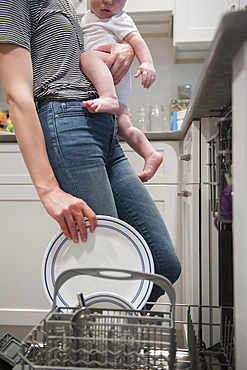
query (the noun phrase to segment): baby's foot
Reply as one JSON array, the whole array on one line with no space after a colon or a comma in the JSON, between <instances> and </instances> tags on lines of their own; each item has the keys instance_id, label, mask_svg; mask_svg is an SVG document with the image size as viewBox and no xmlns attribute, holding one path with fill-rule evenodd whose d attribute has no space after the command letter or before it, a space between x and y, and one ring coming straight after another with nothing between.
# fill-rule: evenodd
<instances>
[{"instance_id":1,"label":"baby's foot","mask_svg":"<svg viewBox=\"0 0 247 370\"><path fill-rule=\"evenodd\" d=\"M97 113L106 112L112 114L117 113L117 112L119 109L118 99L114 97L101 97L93 100L83 101L83 106L87 108L89 112L93 113Z\"/></svg>"},{"instance_id":2,"label":"baby's foot","mask_svg":"<svg viewBox=\"0 0 247 370\"><path fill-rule=\"evenodd\" d=\"M158 169L161 164L163 160L163 155L155 151L145 160L145 164L142 173L139 175L138 176L141 180L142 182L146 182L151 179Z\"/></svg>"}]
</instances>

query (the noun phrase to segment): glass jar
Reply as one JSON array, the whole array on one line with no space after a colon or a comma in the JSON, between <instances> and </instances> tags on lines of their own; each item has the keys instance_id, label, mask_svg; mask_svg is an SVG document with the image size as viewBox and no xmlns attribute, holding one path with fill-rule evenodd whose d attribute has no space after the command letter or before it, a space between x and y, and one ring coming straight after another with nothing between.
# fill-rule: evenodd
<instances>
[{"instance_id":1,"label":"glass jar","mask_svg":"<svg viewBox=\"0 0 247 370\"><path fill-rule=\"evenodd\" d=\"M159 107L159 105L157 104L151 107L149 114L150 130L153 131L162 131L161 126L161 117Z\"/></svg>"},{"instance_id":2,"label":"glass jar","mask_svg":"<svg viewBox=\"0 0 247 370\"><path fill-rule=\"evenodd\" d=\"M161 116L161 131L170 131L170 129L168 121L164 110L164 106L161 106L160 114Z\"/></svg>"},{"instance_id":3,"label":"glass jar","mask_svg":"<svg viewBox=\"0 0 247 370\"><path fill-rule=\"evenodd\" d=\"M149 131L149 124L147 116L145 112L145 109L143 108L141 108L139 117L137 121L137 126L140 130L144 132Z\"/></svg>"}]
</instances>

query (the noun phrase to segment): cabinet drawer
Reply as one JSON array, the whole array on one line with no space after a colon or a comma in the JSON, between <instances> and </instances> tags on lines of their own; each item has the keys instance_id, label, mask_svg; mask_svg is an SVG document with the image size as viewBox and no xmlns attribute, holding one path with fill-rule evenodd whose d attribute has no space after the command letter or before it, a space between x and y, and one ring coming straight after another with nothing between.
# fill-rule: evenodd
<instances>
[{"instance_id":1,"label":"cabinet drawer","mask_svg":"<svg viewBox=\"0 0 247 370\"><path fill-rule=\"evenodd\" d=\"M166 142L162 142L154 141L150 143L154 148L157 151L163 155L163 161L161 165L156 173L153 177L148 183L151 184L164 184L168 183L178 184L180 180L180 174L178 157L179 157L179 141ZM121 145L127 158L128 158L132 166L137 174L141 173L144 165L144 159L137 154L126 142L121 142Z\"/></svg>"},{"instance_id":2,"label":"cabinet drawer","mask_svg":"<svg viewBox=\"0 0 247 370\"><path fill-rule=\"evenodd\" d=\"M35 188L34 185L33 185L8 184L9 185L0 185L0 201L40 201Z\"/></svg>"},{"instance_id":3,"label":"cabinet drawer","mask_svg":"<svg viewBox=\"0 0 247 370\"><path fill-rule=\"evenodd\" d=\"M179 158L181 163L182 169L182 184L190 184L199 183L200 180L199 175L199 159L200 137L200 131L199 122L193 122L184 139L183 144L183 151Z\"/></svg>"},{"instance_id":4,"label":"cabinet drawer","mask_svg":"<svg viewBox=\"0 0 247 370\"><path fill-rule=\"evenodd\" d=\"M0 146L0 184L31 184L32 182L28 172L21 153L18 144L14 143L2 143Z\"/></svg>"}]
</instances>

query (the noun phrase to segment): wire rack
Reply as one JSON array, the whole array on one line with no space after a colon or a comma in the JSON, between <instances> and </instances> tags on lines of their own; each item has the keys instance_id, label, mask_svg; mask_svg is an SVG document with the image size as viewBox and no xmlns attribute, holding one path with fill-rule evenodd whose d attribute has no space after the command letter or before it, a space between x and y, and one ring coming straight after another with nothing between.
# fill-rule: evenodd
<instances>
[{"instance_id":1,"label":"wire rack","mask_svg":"<svg viewBox=\"0 0 247 370\"><path fill-rule=\"evenodd\" d=\"M231 320L231 315L228 317L222 314L223 307L215 306L189 306L188 311L188 343L191 362L191 370L206 369L212 370L216 369L233 370L235 365L234 350L234 330L233 323ZM199 333L199 329L202 334L202 338ZM202 316L202 322L199 321ZM195 317L199 318L196 321Z\"/></svg>"},{"instance_id":2,"label":"wire rack","mask_svg":"<svg viewBox=\"0 0 247 370\"><path fill-rule=\"evenodd\" d=\"M232 123L231 116L227 116L229 117L221 118L216 122L217 130L216 134L208 140L209 162L208 164L209 168L209 182L210 188L211 210L213 212L213 216L217 217L217 222L232 223L232 219L229 214L227 215L221 196L224 191L228 186L229 189L231 185L232 171Z\"/></svg>"},{"instance_id":3,"label":"wire rack","mask_svg":"<svg viewBox=\"0 0 247 370\"><path fill-rule=\"evenodd\" d=\"M120 310L95 309L91 308L56 308L56 296L59 289L65 281L74 276L81 274L87 274L95 276L99 276L99 269L73 269L61 274L55 282L53 306L51 311L28 335L23 342L23 349L20 353L23 365L27 365L29 369L45 369L49 370L86 368L119 369L144 369L165 370L174 368L176 349L176 336L174 318L175 312L175 293L170 281L158 275L128 271L129 279L147 279L158 284L168 293L171 303L163 312L156 311ZM81 313L80 320L74 321L75 314L79 309ZM33 349L27 356L24 350L27 344ZM125 271L110 269L101 269L100 271L121 272Z\"/></svg>"},{"instance_id":4,"label":"wire rack","mask_svg":"<svg viewBox=\"0 0 247 370\"><path fill-rule=\"evenodd\" d=\"M151 311L139 311L90 309L90 316L82 323L71 323L71 318L74 309L62 309L58 308L33 329L26 339L32 346L32 354L27 358L23 356L24 362L28 364L30 368L55 369L62 367L69 369L88 368L135 369L172 369L175 352L175 327L171 324L171 312L154 312L149 316L145 316Z\"/></svg>"}]
</instances>

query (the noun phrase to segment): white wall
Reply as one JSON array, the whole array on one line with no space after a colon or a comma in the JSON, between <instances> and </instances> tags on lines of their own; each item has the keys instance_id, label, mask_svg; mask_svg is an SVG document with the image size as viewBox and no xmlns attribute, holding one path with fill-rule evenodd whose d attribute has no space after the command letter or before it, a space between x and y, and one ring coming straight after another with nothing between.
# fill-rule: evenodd
<instances>
[{"instance_id":1,"label":"white wall","mask_svg":"<svg viewBox=\"0 0 247 370\"><path fill-rule=\"evenodd\" d=\"M150 89L144 89L141 85L141 76L137 79L132 78L132 91L129 103L133 120L138 118L141 106L145 108L146 113L148 113L150 105L158 104L164 106L165 112L168 118L170 113L170 105L171 99L178 99L177 86L183 84L192 84L192 95L202 68L202 64L175 64L175 49L172 43L172 38L164 37L151 37L145 39L145 40L149 47L153 57L157 75L156 81ZM5 101L1 83L0 84L0 105L1 109L8 109ZM131 66L131 75L134 76L139 64L136 58Z\"/></svg>"},{"instance_id":2,"label":"white wall","mask_svg":"<svg viewBox=\"0 0 247 370\"><path fill-rule=\"evenodd\" d=\"M192 94L202 69L202 64L175 64L175 47L174 49L172 38L166 37L151 37L145 39L145 40L149 47L154 60L157 75L156 76L156 81L150 89L144 89L141 85L141 76L137 79L132 78L132 92L129 105L133 119L137 119L138 118L141 106L145 108L146 113L148 113L150 105L158 104L163 105L167 116L170 114L170 105L171 99L178 99L177 86L183 84L188 84L192 85ZM131 68L131 75L134 76L139 64L136 58Z\"/></svg>"}]
</instances>

